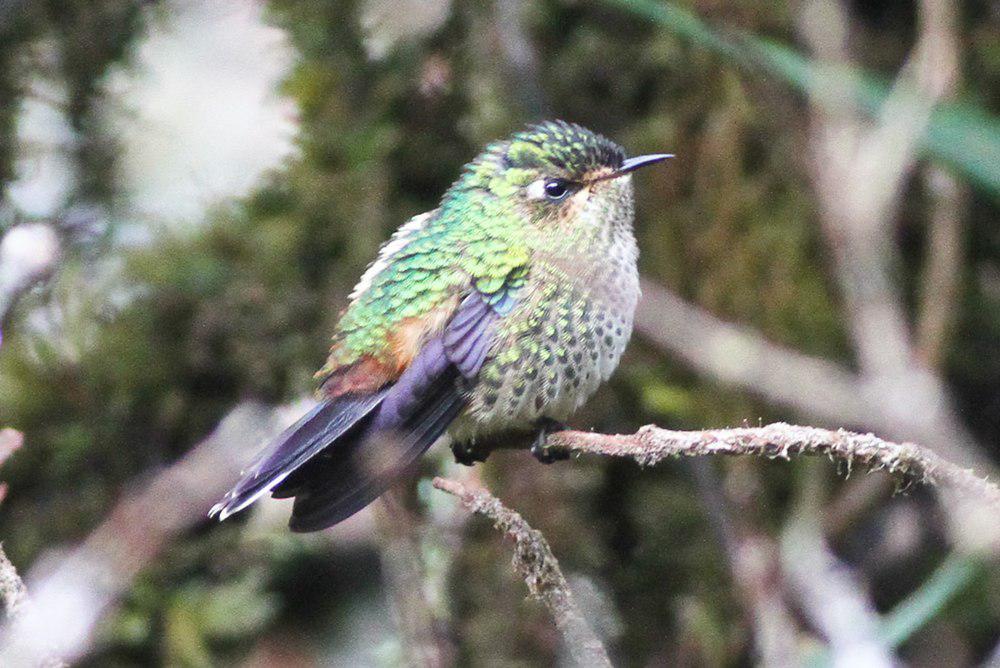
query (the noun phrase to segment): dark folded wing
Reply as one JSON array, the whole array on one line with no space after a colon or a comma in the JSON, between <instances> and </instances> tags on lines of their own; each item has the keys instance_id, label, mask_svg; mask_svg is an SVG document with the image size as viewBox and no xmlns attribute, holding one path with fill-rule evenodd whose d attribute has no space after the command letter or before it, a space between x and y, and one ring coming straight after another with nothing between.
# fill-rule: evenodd
<instances>
[{"instance_id":1,"label":"dark folded wing","mask_svg":"<svg viewBox=\"0 0 1000 668\"><path fill-rule=\"evenodd\" d=\"M238 511L268 492L277 498L295 497L290 527L298 532L323 529L351 516L385 491L443 432L465 406L467 392L481 368L493 340L495 325L502 314L492 302L508 306L511 300L474 291L461 302L442 333L426 342L407 368L394 383L372 394L346 395L320 403L286 431L258 459L228 495L210 511L222 519Z\"/></svg>"},{"instance_id":2,"label":"dark folded wing","mask_svg":"<svg viewBox=\"0 0 1000 668\"><path fill-rule=\"evenodd\" d=\"M465 405L464 393L456 368L447 361L439 340L428 344L411 366L389 392L379 411L361 436L352 442L339 444L311 462L276 491L276 495L294 494L295 500L289 526L295 531L314 531L328 527L352 515L382 494L433 444Z\"/></svg>"},{"instance_id":3,"label":"dark folded wing","mask_svg":"<svg viewBox=\"0 0 1000 668\"><path fill-rule=\"evenodd\" d=\"M464 299L442 334L426 343L410 366L387 393L374 416L358 439L330 448L277 488L274 496L296 496L290 526L294 531L314 531L333 525L358 511L379 496L433 444L463 408L469 381L475 377L486 356L498 315L475 291Z\"/></svg>"}]
</instances>

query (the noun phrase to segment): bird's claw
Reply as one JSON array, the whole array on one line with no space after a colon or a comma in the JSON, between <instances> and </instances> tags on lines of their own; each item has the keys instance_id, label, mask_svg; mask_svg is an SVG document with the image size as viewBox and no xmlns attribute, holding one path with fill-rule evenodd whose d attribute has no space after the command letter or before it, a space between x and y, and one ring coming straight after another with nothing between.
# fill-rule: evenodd
<instances>
[{"instance_id":1,"label":"bird's claw","mask_svg":"<svg viewBox=\"0 0 1000 668\"><path fill-rule=\"evenodd\" d=\"M541 463L546 464L550 464L559 461L569 459L570 455L569 450L548 445L547 441L550 434L565 429L565 426L555 421L546 420L539 427L535 438L530 449L531 454Z\"/></svg>"},{"instance_id":2,"label":"bird's claw","mask_svg":"<svg viewBox=\"0 0 1000 668\"><path fill-rule=\"evenodd\" d=\"M485 462L488 454L476 449L473 443L469 442L453 442L451 447L456 463L468 466L472 466L478 462Z\"/></svg>"}]
</instances>

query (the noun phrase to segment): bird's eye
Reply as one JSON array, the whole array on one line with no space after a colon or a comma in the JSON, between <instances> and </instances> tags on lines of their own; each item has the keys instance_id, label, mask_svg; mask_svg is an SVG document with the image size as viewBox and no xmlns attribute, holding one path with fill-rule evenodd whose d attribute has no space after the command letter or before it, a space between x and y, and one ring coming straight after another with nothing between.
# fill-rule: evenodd
<instances>
[{"instance_id":1,"label":"bird's eye","mask_svg":"<svg viewBox=\"0 0 1000 668\"><path fill-rule=\"evenodd\" d=\"M559 179L550 179L545 182L544 186L544 190L546 198L552 201L557 201L563 199L569 191L569 187L566 181Z\"/></svg>"}]
</instances>

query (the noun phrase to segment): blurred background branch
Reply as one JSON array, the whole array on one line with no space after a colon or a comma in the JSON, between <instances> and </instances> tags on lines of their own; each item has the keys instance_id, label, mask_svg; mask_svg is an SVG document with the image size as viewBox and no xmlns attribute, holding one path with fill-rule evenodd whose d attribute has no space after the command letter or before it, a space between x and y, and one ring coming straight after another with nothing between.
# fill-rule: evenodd
<instances>
[{"instance_id":1,"label":"blurred background branch","mask_svg":"<svg viewBox=\"0 0 1000 668\"><path fill-rule=\"evenodd\" d=\"M0 634L0 662L4 665L38 665L52 654L74 661L90 648L95 625L127 590L138 573L149 564L167 542L183 530L205 519L207 510L227 489L248 457L247 443L260 443L276 435L291 422L288 409L273 410L249 403L235 407L211 435L196 446L180 461L141 484L119 503L83 544L52 562L39 564L27 575L33 604L25 613L9 621Z\"/></svg>"},{"instance_id":2,"label":"blurred background branch","mask_svg":"<svg viewBox=\"0 0 1000 668\"><path fill-rule=\"evenodd\" d=\"M887 641L879 636L880 622L869 595L850 568L839 560L830 548L821 532L822 525L819 521L819 500L823 495L821 479L814 465L799 492L799 499L794 516L789 521L782 532L780 556L782 567L799 607L828 644L831 666L896 666L897 662Z\"/></svg>"},{"instance_id":3,"label":"blurred background branch","mask_svg":"<svg viewBox=\"0 0 1000 668\"><path fill-rule=\"evenodd\" d=\"M786 600L787 593L782 581L777 543L751 522L752 512L728 496L710 461L696 459L692 464L698 491L713 528L726 555L733 584L740 592L745 612L745 623L752 629L756 658L759 665L771 667L794 665L798 660L798 626Z\"/></svg>"},{"instance_id":4,"label":"blurred background branch","mask_svg":"<svg viewBox=\"0 0 1000 668\"><path fill-rule=\"evenodd\" d=\"M400 491L401 485L386 493L377 504L376 517L382 541L381 551L385 566L388 589L391 594L397 629L399 629L405 657L413 665L433 668L455 664L455 649L451 644L447 626L438 602L431 601L427 589L429 582L420 535L426 526L406 507Z\"/></svg>"},{"instance_id":5,"label":"blurred background branch","mask_svg":"<svg viewBox=\"0 0 1000 668\"><path fill-rule=\"evenodd\" d=\"M770 402L787 407L804 417L851 425L869 424L876 418L870 404L859 391L860 380L851 371L828 360L806 355L770 342L752 330L716 317L707 311L689 303L667 289L645 278L642 283L642 295L636 315L635 332L665 352L683 361L698 372L728 385L734 385L761 396Z\"/></svg>"},{"instance_id":6,"label":"blurred background branch","mask_svg":"<svg viewBox=\"0 0 1000 668\"><path fill-rule=\"evenodd\" d=\"M22 295L50 276L54 271L60 256L60 243L54 227L45 223L27 223L11 227L0 239L0 343L2 343L2 333L11 311Z\"/></svg>"},{"instance_id":7,"label":"blurred background branch","mask_svg":"<svg viewBox=\"0 0 1000 668\"><path fill-rule=\"evenodd\" d=\"M929 235L916 329L916 345L919 361L929 369L940 371L949 338L954 334L955 322L959 314L958 304L963 263L963 222L968 197L965 186L940 165L930 164L923 168L923 181L930 200ZM919 89L933 92L940 100L953 100L960 86L961 60L959 49L959 18L956 2L919 2L919 14L923 48L915 65L913 76Z\"/></svg>"}]
</instances>

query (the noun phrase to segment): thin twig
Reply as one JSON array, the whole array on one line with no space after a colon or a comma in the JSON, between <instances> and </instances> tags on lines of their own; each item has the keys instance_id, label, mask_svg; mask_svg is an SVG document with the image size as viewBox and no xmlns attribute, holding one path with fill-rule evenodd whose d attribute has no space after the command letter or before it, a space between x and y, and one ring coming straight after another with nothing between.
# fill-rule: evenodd
<instances>
[{"instance_id":1,"label":"thin twig","mask_svg":"<svg viewBox=\"0 0 1000 668\"><path fill-rule=\"evenodd\" d=\"M946 460L929 450L913 443L897 443L881 439L871 434L774 423L763 427L723 429L698 431L673 431L650 425L644 426L632 435L609 435L576 431L559 432L549 437L547 447L581 453L630 458L645 466L654 465L667 458L682 456L725 455L751 455L786 459L794 455L823 455L845 463L849 469L857 464L875 470L885 470L911 480L954 491L1000 512L1000 488L995 484Z\"/></svg>"},{"instance_id":2,"label":"thin twig","mask_svg":"<svg viewBox=\"0 0 1000 668\"><path fill-rule=\"evenodd\" d=\"M611 666L606 650L580 612L556 558L541 533L531 528L518 513L506 507L486 490L469 488L458 481L437 477L432 481L436 488L458 497L466 508L491 520L495 526L515 542L514 567L524 578L531 595L547 607L563 637L566 645L574 660L581 666Z\"/></svg>"}]
</instances>

